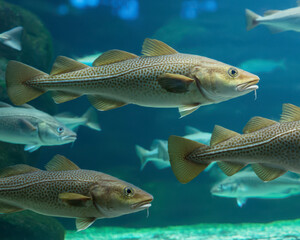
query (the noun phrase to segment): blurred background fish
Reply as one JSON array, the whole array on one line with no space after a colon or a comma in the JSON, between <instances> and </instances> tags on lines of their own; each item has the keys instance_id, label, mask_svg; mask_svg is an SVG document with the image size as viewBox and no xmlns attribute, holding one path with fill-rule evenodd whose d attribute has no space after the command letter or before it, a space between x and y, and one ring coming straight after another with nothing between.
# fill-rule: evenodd
<instances>
[{"instance_id":1,"label":"blurred background fish","mask_svg":"<svg viewBox=\"0 0 300 240\"><path fill-rule=\"evenodd\" d=\"M150 148L150 150L148 150L138 145L134 146L136 147L136 153L139 158L141 162L141 169L142 171L148 162L152 162L155 167L159 169L162 169L170 167L169 157L168 150L168 141L166 140L155 139L152 144ZM195 128L190 126L186 126L185 129L186 134L184 137L188 139L192 140L205 144L209 144L211 136L211 133L201 131Z\"/></svg>"},{"instance_id":2,"label":"blurred background fish","mask_svg":"<svg viewBox=\"0 0 300 240\"><path fill-rule=\"evenodd\" d=\"M273 181L269 182L263 182L258 178L254 172L248 169L234 175L230 177L225 178L221 181L217 183L213 186L211 190L211 194L219 197L236 198L237 203L239 207L242 207L246 202L248 198L272 199L285 198L295 195L300 194L300 179L299 175L292 173L288 173L277 179Z\"/></svg>"},{"instance_id":3,"label":"blurred background fish","mask_svg":"<svg viewBox=\"0 0 300 240\"><path fill-rule=\"evenodd\" d=\"M20 51L22 50L21 43L21 38L23 30L23 27L19 26L18 26L0 34L0 42L5 45L16 50Z\"/></svg>"}]
</instances>

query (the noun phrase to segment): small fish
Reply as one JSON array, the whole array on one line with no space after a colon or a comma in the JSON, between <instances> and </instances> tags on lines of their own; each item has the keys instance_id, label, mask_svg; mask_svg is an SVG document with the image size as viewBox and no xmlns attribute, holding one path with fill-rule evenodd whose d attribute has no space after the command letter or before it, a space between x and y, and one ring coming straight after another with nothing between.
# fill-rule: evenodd
<instances>
[{"instance_id":1,"label":"small fish","mask_svg":"<svg viewBox=\"0 0 300 240\"><path fill-rule=\"evenodd\" d=\"M103 53L96 53L94 54L88 55L83 57L77 58L75 60L91 67L93 66L93 62Z\"/></svg>"},{"instance_id":2,"label":"small fish","mask_svg":"<svg viewBox=\"0 0 300 240\"><path fill-rule=\"evenodd\" d=\"M277 69L287 70L286 69L285 62L284 60L278 61L271 60L265 59L250 59L250 60L240 63L239 68L245 69L244 70L252 72L256 74L261 73L268 73L272 72Z\"/></svg>"},{"instance_id":3,"label":"small fish","mask_svg":"<svg viewBox=\"0 0 300 240\"><path fill-rule=\"evenodd\" d=\"M110 218L117 217L122 215L136 212L150 208L153 197L148 193L129 183L123 181L111 176L100 172L88 170L82 170L71 161L60 155L56 155L46 166L47 172L27 165L21 164L8 167L0 172L0 213L11 213L26 210L30 210L45 215L61 217L76 218L76 227L78 231L86 229L98 219L103 218Z\"/></svg>"},{"instance_id":4,"label":"small fish","mask_svg":"<svg viewBox=\"0 0 300 240\"><path fill-rule=\"evenodd\" d=\"M145 166L148 162L152 162L156 168L161 169L167 168L170 167L170 164L168 152L168 142L165 140L161 140L157 139L155 140L154 140L151 146L150 150L145 149L142 147L138 145L136 145L136 153L138 156L141 162L141 170L143 170ZM209 144L210 139L211 137L211 133L203 132L193 127L187 126L185 129L187 135L183 136L185 138L199 142L205 144Z\"/></svg>"},{"instance_id":5,"label":"small fish","mask_svg":"<svg viewBox=\"0 0 300 240\"><path fill-rule=\"evenodd\" d=\"M227 176L231 176L249 164L251 164L252 168L258 177L264 181L271 181L282 175L288 171L300 173L300 108L291 104L283 104L283 111L281 117L280 122L260 117L252 117L243 130L243 135L216 125L212 134L210 146L176 136L170 136L168 143L168 148L172 170L177 178L182 183L186 183L192 180L212 162L216 162L221 169Z\"/></svg>"},{"instance_id":6,"label":"small fish","mask_svg":"<svg viewBox=\"0 0 300 240\"><path fill-rule=\"evenodd\" d=\"M142 56L118 50L111 50L104 53L93 62L94 68L63 56L57 58L49 75L22 63L14 61L10 61L7 66L6 75L7 92L12 102L18 106L38 97L47 91L51 91L55 103L61 103L75 99L83 95L87 95L90 102L97 109L103 111L110 110L130 104L136 104L141 106L166 108L177 107L182 117L193 112L203 105L217 103L241 96L258 89L259 78L255 75L209 58L188 54L182 54L159 40L146 39L143 45Z\"/></svg>"},{"instance_id":7,"label":"small fish","mask_svg":"<svg viewBox=\"0 0 300 240\"><path fill-rule=\"evenodd\" d=\"M76 133L69 129L62 123L58 121L53 117L46 113L38 110L31 106L26 104L20 107L14 107L10 105L0 101L0 141L2 141L17 144L26 144L24 150L27 151L32 152L36 150L42 146L61 145L73 142L75 141L77 136Z\"/></svg>"},{"instance_id":8,"label":"small fish","mask_svg":"<svg viewBox=\"0 0 300 240\"><path fill-rule=\"evenodd\" d=\"M245 204L248 198L271 199L286 198L291 196L300 194L300 181L299 176L295 176L290 173L286 174L281 177L270 182L262 182L253 171L245 171L239 172L233 176L227 178L218 183L212 187L211 192L214 195L222 197L236 198L238 206L241 207Z\"/></svg>"},{"instance_id":9,"label":"small fish","mask_svg":"<svg viewBox=\"0 0 300 240\"><path fill-rule=\"evenodd\" d=\"M0 42L5 45L14 49L20 51L22 50L21 43L21 38L23 30L23 27L19 26L17 27L16 27L0 34Z\"/></svg>"},{"instance_id":10,"label":"small fish","mask_svg":"<svg viewBox=\"0 0 300 240\"><path fill-rule=\"evenodd\" d=\"M81 117L74 116L73 114L69 113L64 113L58 114L54 116L58 121L64 123L69 129L74 130L76 131L79 126L85 126L97 131L101 131L101 128L98 122L98 118L97 113L93 108L89 108Z\"/></svg>"},{"instance_id":11,"label":"small fish","mask_svg":"<svg viewBox=\"0 0 300 240\"><path fill-rule=\"evenodd\" d=\"M260 24L265 25L269 28L272 33L277 33L290 30L300 32L300 12L299 1L297 1L298 5L298 7L288 9L284 10L269 10L264 13L264 16L261 16L255 13L248 9L246 9L246 14L247 30L250 30Z\"/></svg>"}]
</instances>

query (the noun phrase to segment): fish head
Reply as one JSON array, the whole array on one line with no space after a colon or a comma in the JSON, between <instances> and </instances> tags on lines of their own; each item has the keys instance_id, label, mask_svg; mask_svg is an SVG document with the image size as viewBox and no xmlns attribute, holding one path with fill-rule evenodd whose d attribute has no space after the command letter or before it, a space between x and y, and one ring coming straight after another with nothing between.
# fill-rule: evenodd
<instances>
[{"instance_id":1,"label":"fish head","mask_svg":"<svg viewBox=\"0 0 300 240\"><path fill-rule=\"evenodd\" d=\"M213 62L209 62L204 66L194 66L191 72L192 77L196 80L197 86L200 92L208 98L214 100L215 102L227 100L233 98L244 95L252 91L256 91L258 88L259 77L251 73L245 71L241 69L216 61L211 61Z\"/></svg>"},{"instance_id":2,"label":"fish head","mask_svg":"<svg viewBox=\"0 0 300 240\"><path fill-rule=\"evenodd\" d=\"M235 193L236 195L238 193L239 185L238 183L234 182L222 182L213 186L211 190L211 194L213 195L227 197L235 197Z\"/></svg>"},{"instance_id":3,"label":"fish head","mask_svg":"<svg viewBox=\"0 0 300 240\"><path fill-rule=\"evenodd\" d=\"M77 137L77 134L68 128L63 124L59 122L50 123L46 122L42 122L38 124L38 126L39 136L44 145L60 145L69 143L75 141Z\"/></svg>"},{"instance_id":4,"label":"fish head","mask_svg":"<svg viewBox=\"0 0 300 240\"><path fill-rule=\"evenodd\" d=\"M152 195L137 187L131 184L122 181L117 179L113 179L115 180L102 181L98 184L94 185L90 190L93 197L94 204L100 213L107 217L115 217L148 209L151 207L151 203L153 199Z\"/></svg>"}]
</instances>

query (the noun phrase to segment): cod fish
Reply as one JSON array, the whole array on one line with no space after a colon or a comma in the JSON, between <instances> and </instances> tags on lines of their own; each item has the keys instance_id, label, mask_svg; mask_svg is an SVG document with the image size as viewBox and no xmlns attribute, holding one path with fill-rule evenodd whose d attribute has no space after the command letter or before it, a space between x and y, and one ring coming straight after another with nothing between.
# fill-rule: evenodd
<instances>
[{"instance_id":1,"label":"cod fish","mask_svg":"<svg viewBox=\"0 0 300 240\"><path fill-rule=\"evenodd\" d=\"M282 175L288 171L300 173L300 108L291 104L283 104L283 110L280 122L260 117L253 117L246 125L243 130L243 135L216 125L212 134L210 146L206 145L176 136L170 136L168 143L168 148L172 170L177 178L182 183L187 183L193 179L211 163L216 161L221 170L228 176L233 175L247 165L251 164L252 168L258 177L264 181L270 181Z\"/></svg>"},{"instance_id":2,"label":"cod fish","mask_svg":"<svg viewBox=\"0 0 300 240\"><path fill-rule=\"evenodd\" d=\"M242 70L206 57L188 54L182 54L159 40L146 39L142 50L143 56L138 56L134 54L118 50L111 50L104 53L96 59L91 67L66 57L58 56L49 75L22 63L14 61L8 62L6 73L6 81L8 94L12 102L17 105L21 105L35 98L48 91L52 92L53 99L57 103L61 103L75 99L86 94L90 102L96 109L104 111L124 106L128 104L134 104L147 107L172 108L178 107L181 117L191 113L201 106L225 101L248 93L257 89L259 80L257 76Z\"/></svg>"},{"instance_id":3,"label":"cod fish","mask_svg":"<svg viewBox=\"0 0 300 240\"><path fill-rule=\"evenodd\" d=\"M23 27L19 26L17 27L16 27L0 34L0 42L5 45L14 49L20 51L22 50L21 43L21 38L23 30Z\"/></svg>"},{"instance_id":4,"label":"cod fish","mask_svg":"<svg viewBox=\"0 0 300 240\"><path fill-rule=\"evenodd\" d=\"M100 172L89 170L83 170L69 160L60 155L56 155L46 166L47 172L30 166L21 164L8 167L0 172L0 213L10 213L25 210L30 210L44 215L61 217L76 218L76 227L78 231L88 228L96 219L103 218L112 218L150 208L153 196L133 185L106 174Z\"/></svg>"},{"instance_id":5,"label":"cod fish","mask_svg":"<svg viewBox=\"0 0 300 240\"><path fill-rule=\"evenodd\" d=\"M77 131L75 130L77 130L79 126L85 126L97 131L101 131L101 128L98 122L98 119L97 112L91 107L81 116L80 117L76 116L71 113L64 113L58 114L54 116L58 121L64 123L69 129Z\"/></svg>"},{"instance_id":6,"label":"cod fish","mask_svg":"<svg viewBox=\"0 0 300 240\"><path fill-rule=\"evenodd\" d=\"M245 204L248 198L271 199L286 198L291 196L300 194L300 181L299 176L293 176L297 174L288 173L277 179L273 181L269 182L263 182L256 176L254 172L246 170L239 172L233 176L227 178L218 183L212 187L211 192L214 195L222 197L232 198L236 198L238 206L241 207Z\"/></svg>"},{"instance_id":7,"label":"cod fish","mask_svg":"<svg viewBox=\"0 0 300 240\"><path fill-rule=\"evenodd\" d=\"M164 140L155 139L152 144L150 148L150 150L148 150L138 145L136 145L136 153L139 158L141 162L141 170L143 170L145 166L148 162L152 162L156 168L161 169L159 170L170 167L170 164L168 152L168 141ZM208 144L210 140L211 136L211 133L204 132L197 129L193 127L187 126L185 129L186 134L188 134L183 137L185 138L199 142L204 144Z\"/></svg>"},{"instance_id":8,"label":"cod fish","mask_svg":"<svg viewBox=\"0 0 300 240\"><path fill-rule=\"evenodd\" d=\"M17 144L25 144L24 150L27 151L32 152L36 150L42 146L61 145L73 142L75 141L77 137L76 133L69 129L62 123L56 120L55 118L44 112L40 111L29 105L25 104L20 107L14 107L10 105L0 101L0 141Z\"/></svg>"},{"instance_id":9,"label":"cod fish","mask_svg":"<svg viewBox=\"0 0 300 240\"><path fill-rule=\"evenodd\" d=\"M261 16L255 13L248 9L246 9L246 14L247 30L250 30L260 24L265 25L269 28L272 33L277 33L290 30L300 32L300 7L299 5L300 1L297 1L298 5L298 7L288 9L284 10L269 10L264 13L264 16Z\"/></svg>"}]
</instances>

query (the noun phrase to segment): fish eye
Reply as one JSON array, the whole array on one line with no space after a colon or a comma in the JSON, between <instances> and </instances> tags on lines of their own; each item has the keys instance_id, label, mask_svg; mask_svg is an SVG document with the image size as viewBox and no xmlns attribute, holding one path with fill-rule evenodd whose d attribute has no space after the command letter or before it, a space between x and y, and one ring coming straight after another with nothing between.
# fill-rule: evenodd
<instances>
[{"instance_id":1,"label":"fish eye","mask_svg":"<svg viewBox=\"0 0 300 240\"><path fill-rule=\"evenodd\" d=\"M64 128L62 127L58 127L57 130L58 133L62 133L64 130Z\"/></svg>"},{"instance_id":2,"label":"fish eye","mask_svg":"<svg viewBox=\"0 0 300 240\"><path fill-rule=\"evenodd\" d=\"M238 74L239 74L237 69L235 68L231 68L233 67L229 68L228 73L230 76L234 78L238 76Z\"/></svg>"},{"instance_id":3,"label":"fish eye","mask_svg":"<svg viewBox=\"0 0 300 240\"><path fill-rule=\"evenodd\" d=\"M125 187L124 190L124 195L127 197L132 197L134 194L134 189L130 187Z\"/></svg>"}]
</instances>

